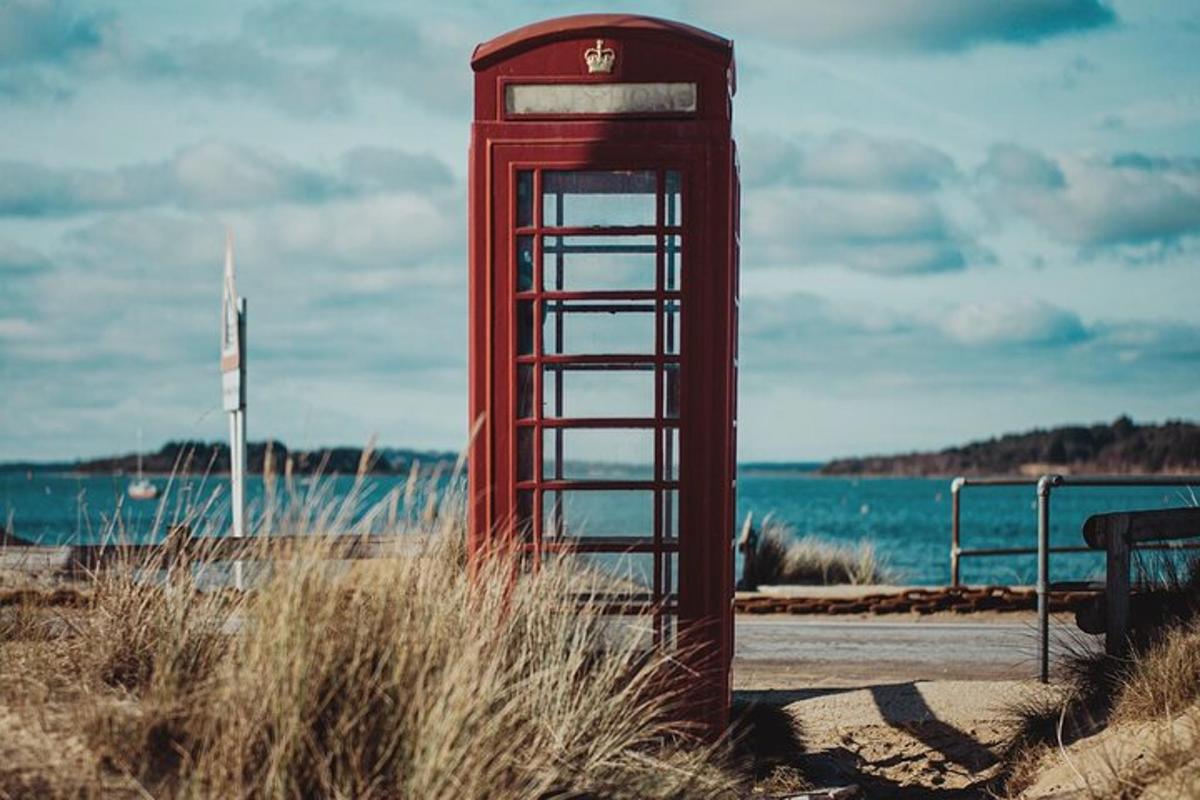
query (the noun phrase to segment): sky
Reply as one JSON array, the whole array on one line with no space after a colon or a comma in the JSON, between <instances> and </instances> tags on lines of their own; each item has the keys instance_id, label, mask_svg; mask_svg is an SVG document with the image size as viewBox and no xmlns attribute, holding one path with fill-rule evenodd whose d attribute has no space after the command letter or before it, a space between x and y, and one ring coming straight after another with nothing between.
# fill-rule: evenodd
<instances>
[{"instance_id":1,"label":"sky","mask_svg":"<svg viewBox=\"0 0 1200 800\"><path fill-rule=\"evenodd\" d=\"M236 237L239 289L248 298L249 433L300 447L366 443L457 450L466 442L466 168L471 108L470 54L476 43L537 19L597 10L579 3L448 0L435 4L218 1L195 3L0 1L0 460L70 458L133 450L139 427L149 448L169 439L226 437L216 361L224 230ZM800 460L939 447L1017 430L1131 415L1140 422L1200 415L1200 2L1049 0L965 3L958 0L662 0L605 7L686 21L734 39L739 76L734 111L743 182L739 457L744 460Z\"/></svg>"}]
</instances>

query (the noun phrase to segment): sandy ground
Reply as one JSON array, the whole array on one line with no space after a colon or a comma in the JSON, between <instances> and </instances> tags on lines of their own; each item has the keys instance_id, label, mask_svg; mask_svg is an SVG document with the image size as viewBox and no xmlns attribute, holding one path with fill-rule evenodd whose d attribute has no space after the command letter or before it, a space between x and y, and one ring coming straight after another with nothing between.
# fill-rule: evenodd
<instances>
[{"instance_id":1,"label":"sandy ground","mask_svg":"<svg viewBox=\"0 0 1200 800\"><path fill-rule=\"evenodd\" d=\"M1017 681L920 681L872 684L867 686L826 687L800 692L783 709L795 725L804 750L799 762L806 775L823 784L858 783L867 797L984 796L985 785L999 772L1001 751L1012 724L1006 708L1016 699L1044 690L1038 683Z\"/></svg>"},{"instance_id":2,"label":"sandy ground","mask_svg":"<svg viewBox=\"0 0 1200 800\"><path fill-rule=\"evenodd\" d=\"M1149 722L1117 724L1067 746L1045 752L1035 778L1020 796L1021 800L1082 800L1115 795L1122 778L1137 777L1139 770L1151 770L1154 776L1149 778L1139 796L1151 800L1192 797L1200 786L1195 760L1200 740L1200 711L1193 708L1173 718Z\"/></svg>"},{"instance_id":3,"label":"sandy ground","mask_svg":"<svg viewBox=\"0 0 1200 800\"><path fill-rule=\"evenodd\" d=\"M789 759L798 769L822 785L858 784L868 798L987 797L986 786L999 772L1001 751L1011 730L1013 705L1047 690L1034 680L1036 648L1032 615L1012 613L880 621L878 617L826 619L738 616L734 668L735 699L740 703L767 707L791 725L800 744ZM1077 640L1069 619L1057 619L1053 632L1058 640Z\"/></svg>"}]
</instances>

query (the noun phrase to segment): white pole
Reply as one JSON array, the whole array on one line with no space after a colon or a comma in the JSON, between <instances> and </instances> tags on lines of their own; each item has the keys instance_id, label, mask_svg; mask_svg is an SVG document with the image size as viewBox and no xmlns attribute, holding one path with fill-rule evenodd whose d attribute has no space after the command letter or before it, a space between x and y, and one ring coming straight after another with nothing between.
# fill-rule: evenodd
<instances>
[{"instance_id":1,"label":"white pole","mask_svg":"<svg viewBox=\"0 0 1200 800\"><path fill-rule=\"evenodd\" d=\"M231 445L231 469L232 533L235 538L242 538L245 534L245 471L246 461L244 411L240 410L230 413ZM243 569L242 561L239 559L234 561L234 587L239 591L244 590Z\"/></svg>"},{"instance_id":2,"label":"white pole","mask_svg":"<svg viewBox=\"0 0 1200 800\"><path fill-rule=\"evenodd\" d=\"M222 404L230 419L230 465L232 537L244 538L246 529L245 504L246 443L245 414L246 399L245 384L246 365L245 356L246 300L237 296L233 255L232 233L227 231L222 308L221 364L222 378ZM234 585L239 590L243 589L242 560L234 559Z\"/></svg>"}]
</instances>

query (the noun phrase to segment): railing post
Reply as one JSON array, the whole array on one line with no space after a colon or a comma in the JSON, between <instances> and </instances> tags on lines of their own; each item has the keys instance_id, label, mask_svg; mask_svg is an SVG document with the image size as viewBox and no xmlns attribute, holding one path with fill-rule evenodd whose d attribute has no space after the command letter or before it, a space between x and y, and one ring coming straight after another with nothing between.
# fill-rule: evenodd
<instances>
[{"instance_id":1,"label":"railing post","mask_svg":"<svg viewBox=\"0 0 1200 800\"><path fill-rule=\"evenodd\" d=\"M965 478L960 476L953 479L951 483L951 518L950 579L951 587L958 587L960 583L960 546L961 520L960 493L965 483Z\"/></svg>"},{"instance_id":2,"label":"railing post","mask_svg":"<svg viewBox=\"0 0 1200 800\"><path fill-rule=\"evenodd\" d=\"M1130 516L1122 514L1111 521L1105 534L1106 546L1105 629L1105 650L1109 656L1123 656L1128 640L1128 625L1130 606Z\"/></svg>"},{"instance_id":3,"label":"railing post","mask_svg":"<svg viewBox=\"0 0 1200 800\"><path fill-rule=\"evenodd\" d=\"M1037 482L1038 543L1037 580L1036 586L1039 646L1039 680L1043 683L1049 682L1049 650L1050 642L1049 619L1049 578L1050 500L1052 488L1062 481L1060 475L1043 475Z\"/></svg>"}]
</instances>

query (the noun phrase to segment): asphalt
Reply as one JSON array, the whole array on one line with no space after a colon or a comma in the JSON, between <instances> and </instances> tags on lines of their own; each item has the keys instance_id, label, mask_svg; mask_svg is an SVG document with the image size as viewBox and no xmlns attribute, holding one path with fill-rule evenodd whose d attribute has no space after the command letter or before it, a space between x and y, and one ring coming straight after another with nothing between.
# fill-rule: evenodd
<instances>
[{"instance_id":1,"label":"asphalt","mask_svg":"<svg viewBox=\"0 0 1200 800\"><path fill-rule=\"evenodd\" d=\"M1021 680L1036 676L1037 635L1032 615L1014 621L956 622L929 621L811 620L792 617L737 617L735 635L734 684L737 689L794 689L815 685L849 685L882 680ZM1097 639L1080 633L1068 618L1053 621L1051 659L1066 650L1095 646Z\"/></svg>"}]
</instances>

